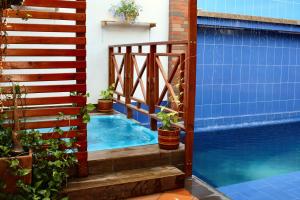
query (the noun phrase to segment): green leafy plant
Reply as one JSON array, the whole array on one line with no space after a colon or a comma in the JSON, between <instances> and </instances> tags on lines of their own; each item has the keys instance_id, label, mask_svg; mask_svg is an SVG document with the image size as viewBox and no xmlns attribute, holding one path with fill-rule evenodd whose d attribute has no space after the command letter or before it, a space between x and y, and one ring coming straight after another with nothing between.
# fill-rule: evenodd
<instances>
[{"instance_id":1,"label":"green leafy plant","mask_svg":"<svg viewBox=\"0 0 300 200\"><path fill-rule=\"evenodd\" d=\"M12 6L19 6L23 5L24 1L25 0L0 0L0 7L1 9L5 9L12 8Z\"/></svg>"},{"instance_id":2,"label":"green leafy plant","mask_svg":"<svg viewBox=\"0 0 300 200\"><path fill-rule=\"evenodd\" d=\"M162 122L162 126L161 129L166 130L172 130L173 128L172 124L174 124L178 123L179 119L179 117L178 112L172 111L168 111L167 108L162 106L160 112L157 113L157 115L158 119Z\"/></svg>"},{"instance_id":3,"label":"green leafy plant","mask_svg":"<svg viewBox=\"0 0 300 200\"><path fill-rule=\"evenodd\" d=\"M19 85L13 83L11 87L12 94L2 94L1 97L1 102L4 101L8 102L8 101L12 102L12 106L7 106L5 112L3 107L1 108L0 115L0 157L9 157L17 154L24 153L20 140L19 135L20 128L19 109L18 103L22 96L21 90ZM12 119L8 118L7 110L8 112L9 110L12 114ZM4 127L5 121L7 126L5 126Z\"/></svg>"},{"instance_id":4,"label":"green leafy plant","mask_svg":"<svg viewBox=\"0 0 300 200\"><path fill-rule=\"evenodd\" d=\"M25 152L28 152L30 148L33 153L32 180L32 184L30 185L25 184L22 180L18 180L17 185L20 191L16 194L8 194L0 191L0 199L15 200L56 200L61 199L60 192L69 175L68 174L68 170L71 166L75 165L77 161L73 149L75 140L73 139L68 140L62 139L57 139L43 140L41 132L34 130L29 131L23 131L19 132L20 136L20 140ZM26 169L21 167L18 159L16 159L11 147L12 147L12 140L10 135L12 131L9 129L3 127L3 118L0 122L0 127L2 132L0 136L0 157L8 157L7 161L9 165L11 173L20 177L28 175L31 171L31 169ZM63 133L64 131L57 127L53 129L54 132ZM0 189L6 187L0 176ZM59 113L58 119L66 119L63 113ZM68 152L64 149L69 148Z\"/></svg>"},{"instance_id":5,"label":"green leafy plant","mask_svg":"<svg viewBox=\"0 0 300 200\"><path fill-rule=\"evenodd\" d=\"M4 127L4 122L7 116L7 115L3 113L1 114L0 115L0 157L6 157L11 155L12 153L12 145L13 147L12 138L12 129L9 127Z\"/></svg>"},{"instance_id":6,"label":"green leafy plant","mask_svg":"<svg viewBox=\"0 0 300 200\"><path fill-rule=\"evenodd\" d=\"M17 183L20 188L20 195L27 198L23 199L50 200L55 200L60 199L60 192L64 184L69 176L68 173L68 169L76 164L77 160L74 154L74 150L71 149L72 152L66 152L62 146L69 147L73 147L73 141L67 141L62 139L58 139L42 140L42 134L37 131L32 130L23 132L22 137L22 142L24 146L32 149L34 153L33 154L33 181L32 185L27 185L20 181Z\"/></svg>"},{"instance_id":7,"label":"green leafy plant","mask_svg":"<svg viewBox=\"0 0 300 200\"><path fill-rule=\"evenodd\" d=\"M109 85L109 88L106 90L101 91L100 96L102 100L111 100L113 99L114 89L115 91L115 86L113 83L110 87Z\"/></svg>"},{"instance_id":8,"label":"green leafy plant","mask_svg":"<svg viewBox=\"0 0 300 200\"><path fill-rule=\"evenodd\" d=\"M119 18L123 21L130 22L128 23L134 22L139 15L142 10L140 6L136 4L135 0L121 0L119 4L117 5L113 5L111 8L111 12L113 13L114 17L118 17Z\"/></svg>"},{"instance_id":9,"label":"green leafy plant","mask_svg":"<svg viewBox=\"0 0 300 200\"><path fill-rule=\"evenodd\" d=\"M90 103L85 106L86 107L81 108L81 111L83 123L88 123L90 121L90 117L89 112L93 111L96 107L92 104Z\"/></svg>"}]
</instances>

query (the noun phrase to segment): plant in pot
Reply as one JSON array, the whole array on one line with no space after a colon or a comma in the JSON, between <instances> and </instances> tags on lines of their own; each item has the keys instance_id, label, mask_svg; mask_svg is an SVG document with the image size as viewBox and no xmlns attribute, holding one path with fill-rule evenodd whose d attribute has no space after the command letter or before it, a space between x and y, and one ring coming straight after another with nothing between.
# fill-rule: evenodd
<instances>
[{"instance_id":1,"label":"plant in pot","mask_svg":"<svg viewBox=\"0 0 300 200\"><path fill-rule=\"evenodd\" d=\"M158 129L158 138L159 146L161 149L168 150L175 150L179 148L180 138L180 129L172 125L178 123L179 119L179 115L178 112L168 110L166 107L161 107L161 109L159 113L157 113L157 115L158 119L162 122L162 126Z\"/></svg>"},{"instance_id":2,"label":"plant in pot","mask_svg":"<svg viewBox=\"0 0 300 200\"><path fill-rule=\"evenodd\" d=\"M9 9L13 7L11 6L22 6L24 1L25 0L0 0L0 8L3 9Z\"/></svg>"},{"instance_id":3,"label":"plant in pot","mask_svg":"<svg viewBox=\"0 0 300 200\"><path fill-rule=\"evenodd\" d=\"M109 113L113 111L113 96L115 88L114 84L110 86L108 86L110 87L106 90L101 91L100 95L101 99L98 100L98 111L102 113Z\"/></svg>"},{"instance_id":4,"label":"plant in pot","mask_svg":"<svg viewBox=\"0 0 300 200\"><path fill-rule=\"evenodd\" d=\"M120 5L114 5L111 7L111 11L113 14L113 16L118 18L122 21L126 23L134 23L142 10L140 6L136 4L135 0L121 0L119 4Z\"/></svg>"},{"instance_id":5,"label":"plant in pot","mask_svg":"<svg viewBox=\"0 0 300 200\"><path fill-rule=\"evenodd\" d=\"M19 85L13 84L11 88L12 91L8 94L2 95L1 102L8 105L3 109L2 107L0 114L1 114L0 119L0 176L2 188L0 186L0 192L13 193L17 192L17 182L21 181L27 184L31 184L32 157L32 152L28 149L24 150L21 141L20 132L21 134L20 123L21 123L20 116L22 106L18 105L21 101L22 95Z\"/></svg>"}]
</instances>

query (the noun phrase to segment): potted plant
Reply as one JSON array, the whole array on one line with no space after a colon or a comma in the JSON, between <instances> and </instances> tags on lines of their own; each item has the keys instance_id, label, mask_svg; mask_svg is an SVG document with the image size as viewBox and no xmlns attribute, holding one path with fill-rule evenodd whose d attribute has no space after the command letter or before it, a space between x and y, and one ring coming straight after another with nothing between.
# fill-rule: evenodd
<instances>
[{"instance_id":1,"label":"potted plant","mask_svg":"<svg viewBox=\"0 0 300 200\"><path fill-rule=\"evenodd\" d=\"M179 117L178 112L171 111L167 111L166 107L161 107L161 111L157 114L158 119L162 122L162 126L158 129L158 138L159 146L161 149L168 150L175 150L179 148L180 138L180 129L176 127L173 126L173 124L178 123Z\"/></svg>"},{"instance_id":2,"label":"potted plant","mask_svg":"<svg viewBox=\"0 0 300 200\"><path fill-rule=\"evenodd\" d=\"M21 91L19 85L13 84L12 87L12 94L4 95L5 97L0 100L3 102L9 102L12 104L5 109L1 109L0 124L0 173L2 189L0 186L0 191L3 191L7 193L15 193L17 189L17 182L20 180L26 184L31 184L32 157L32 153L28 149L24 150L21 142L20 131L20 107L19 103L22 96Z\"/></svg>"},{"instance_id":3,"label":"potted plant","mask_svg":"<svg viewBox=\"0 0 300 200\"><path fill-rule=\"evenodd\" d=\"M113 96L115 88L113 83L113 85L109 86L110 87L106 90L101 91L100 95L101 97L102 98L98 100L98 111L102 113L109 113L113 111Z\"/></svg>"},{"instance_id":4,"label":"potted plant","mask_svg":"<svg viewBox=\"0 0 300 200\"><path fill-rule=\"evenodd\" d=\"M136 19L139 15L142 9L141 9L139 5L136 4L135 0L121 0L119 5L114 5L111 7L111 11L113 14L113 16L118 18L122 21L126 23L134 23Z\"/></svg>"},{"instance_id":5,"label":"potted plant","mask_svg":"<svg viewBox=\"0 0 300 200\"><path fill-rule=\"evenodd\" d=\"M1 9L8 9L13 7L11 6L22 6L24 1L25 0L1 0L0 3Z\"/></svg>"}]
</instances>

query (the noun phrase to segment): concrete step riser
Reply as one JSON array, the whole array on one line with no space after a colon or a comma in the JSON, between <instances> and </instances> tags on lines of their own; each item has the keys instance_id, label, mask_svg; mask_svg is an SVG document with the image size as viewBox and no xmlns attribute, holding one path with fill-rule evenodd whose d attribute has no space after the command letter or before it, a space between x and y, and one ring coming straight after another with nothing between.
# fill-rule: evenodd
<instances>
[{"instance_id":1,"label":"concrete step riser","mask_svg":"<svg viewBox=\"0 0 300 200\"><path fill-rule=\"evenodd\" d=\"M176 167L179 169L183 170L184 166L184 150L182 146L179 150L173 151L166 151L160 150L153 152L147 152L147 148L143 153L145 154L128 151L128 156L116 156L117 153L108 151L108 154L113 154L113 156L99 159L93 159L89 160L89 175L98 175L117 172L125 170L130 170L144 168L162 166L167 165L171 165Z\"/></svg>"},{"instance_id":2,"label":"concrete step riser","mask_svg":"<svg viewBox=\"0 0 300 200\"><path fill-rule=\"evenodd\" d=\"M164 166L147 168L130 170L122 171L118 172L99 175L90 176L85 178L74 179L69 182L67 187L64 189L64 193L68 195L70 200L116 200L162 192L175 189L182 188L184 185L184 173L180 170L173 166Z\"/></svg>"},{"instance_id":3,"label":"concrete step riser","mask_svg":"<svg viewBox=\"0 0 300 200\"><path fill-rule=\"evenodd\" d=\"M80 190L73 192L68 193L69 199L72 200L83 200L81 199L88 200L120 200L128 198L157 193L180 188L184 187L184 175L174 176L155 179L136 182L123 184L114 185L102 187L98 187L87 189Z\"/></svg>"}]
</instances>

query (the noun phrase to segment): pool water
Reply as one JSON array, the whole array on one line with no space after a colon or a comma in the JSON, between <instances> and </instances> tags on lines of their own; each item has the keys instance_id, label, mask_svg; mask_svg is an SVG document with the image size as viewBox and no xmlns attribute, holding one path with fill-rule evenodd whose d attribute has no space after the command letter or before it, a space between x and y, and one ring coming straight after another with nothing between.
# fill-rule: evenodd
<instances>
[{"instance_id":1,"label":"pool water","mask_svg":"<svg viewBox=\"0 0 300 200\"><path fill-rule=\"evenodd\" d=\"M146 128L131 120L127 119L121 115L112 115L110 116L91 116L91 120L88 126L88 151L94 151L112 149L129 147L154 144L158 144L157 133Z\"/></svg>"},{"instance_id":2,"label":"pool water","mask_svg":"<svg viewBox=\"0 0 300 200\"><path fill-rule=\"evenodd\" d=\"M293 172L300 171L300 123L291 123L278 125L236 129L220 131L203 132L195 133L194 162L194 166L193 171L195 175L205 180L213 186L218 187L230 185L260 179Z\"/></svg>"}]
</instances>

